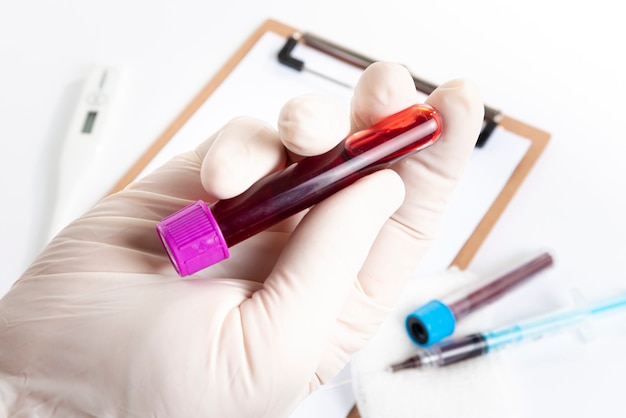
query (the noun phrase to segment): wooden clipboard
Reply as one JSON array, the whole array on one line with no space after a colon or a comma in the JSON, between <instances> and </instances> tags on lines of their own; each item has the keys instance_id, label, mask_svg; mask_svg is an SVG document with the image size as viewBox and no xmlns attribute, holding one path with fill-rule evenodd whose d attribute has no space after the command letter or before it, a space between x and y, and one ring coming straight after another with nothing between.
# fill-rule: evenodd
<instances>
[{"instance_id":1,"label":"wooden clipboard","mask_svg":"<svg viewBox=\"0 0 626 418\"><path fill-rule=\"evenodd\" d=\"M532 144L502 190L482 219L470 237L454 259L451 265L463 269L467 267L485 239L506 207L545 148L550 138L550 134L506 115L502 115L499 121L499 126L504 129L513 132L530 140ZM108 193L114 193L124 188L137 177L148 164L222 83L266 32L273 32L286 38L298 32L294 28L271 19L266 21L250 36L215 75L209 81L122 177Z\"/></svg>"},{"instance_id":2,"label":"wooden clipboard","mask_svg":"<svg viewBox=\"0 0 626 418\"><path fill-rule=\"evenodd\" d=\"M513 172L508 181L450 265L463 269L467 267L477 252L491 230L546 147L550 138L550 134L506 115L502 115L498 120L498 126L530 140L530 145L527 151ZM233 71L264 34L270 31L286 39L299 32L294 28L271 19L264 22L241 46L212 78L207 83L181 112L112 188L109 194L119 191L136 179L143 170L161 150L187 122ZM356 406L349 413L348 418L357 418L361 417Z\"/></svg>"}]
</instances>

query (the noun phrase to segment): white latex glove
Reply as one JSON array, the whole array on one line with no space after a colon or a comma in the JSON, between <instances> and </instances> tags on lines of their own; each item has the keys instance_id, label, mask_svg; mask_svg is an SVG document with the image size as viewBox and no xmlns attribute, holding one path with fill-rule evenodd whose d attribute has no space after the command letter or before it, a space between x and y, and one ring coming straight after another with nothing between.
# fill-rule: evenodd
<instances>
[{"instance_id":1,"label":"white latex glove","mask_svg":"<svg viewBox=\"0 0 626 418\"><path fill-rule=\"evenodd\" d=\"M443 114L443 135L435 145L394 167L366 177L309 210L231 248L231 258L184 280L176 275L155 233L155 222L193 201L235 196L259 178L290 163L300 155L320 153L336 144L350 130L349 116L317 97L302 98L287 104L281 115L278 132L258 121L240 118L233 121L193 152L183 154L145 178L99 203L95 208L66 228L50 243L0 303L0 416L23 417L286 417L310 392L335 375L377 330L434 235L445 205L468 159L481 126L483 106L475 90L465 81L453 81L438 88L427 101ZM365 71L355 91L350 129L363 128L418 101L409 73L401 66L380 63Z\"/></svg>"}]
</instances>

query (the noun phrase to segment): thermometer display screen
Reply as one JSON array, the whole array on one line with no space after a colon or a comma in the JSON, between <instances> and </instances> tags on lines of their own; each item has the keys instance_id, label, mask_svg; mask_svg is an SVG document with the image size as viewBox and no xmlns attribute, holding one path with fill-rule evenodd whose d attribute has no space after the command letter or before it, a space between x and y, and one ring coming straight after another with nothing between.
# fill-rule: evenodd
<instances>
[{"instance_id":1,"label":"thermometer display screen","mask_svg":"<svg viewBox=\"0 0 626 418\"><path fill-rule=\"evenodd\" d=\"M88 112L83 125L82 129L82 133L84 133L88 134L92 132L95 122L97 114L97 112L93 111L89 111L91 112Z\"/></svg>"}]
</instances>

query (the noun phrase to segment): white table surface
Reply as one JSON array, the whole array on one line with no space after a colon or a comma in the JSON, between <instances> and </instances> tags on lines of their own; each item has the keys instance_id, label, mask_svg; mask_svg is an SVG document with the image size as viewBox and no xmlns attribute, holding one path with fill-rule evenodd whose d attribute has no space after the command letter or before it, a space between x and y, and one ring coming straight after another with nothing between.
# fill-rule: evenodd
<instances>
[{"instance_id":1,"label":"white table surface","mask_svg":"<svg viewBox=\"0 0 626 418\"><path fill-rule=\"evenodd\" d=\"M0 130L2 137L0 160L2 239L0 243L0 294L5 293L43 246L48 208L53 200L52 183L55 151L62 141L82 81L95 63L115 64L132 72L131 118L124 124L124 134L128 141L111 173L120 172L149 145L239 46L266 18L273 18L380 59L403 62L416 74L437 83L456 77L468 77L478 85L486 102L514 117L550 132L553 140L482 247L469 269L485 274L502 268L512 256L544 247L553 248L559 260L549 280L534 283L525 292L530 302L519 305L530 314L558 306L572 288L590 298L626 289L626 274L623 261L626 250L626 163L626 138L623 132L626 63L623 57L623 41L626 37L620 6L613 2L549 2L533 0L516 2L442 0L437 2L381 1L337 1L233 0L226 2L181 0L123 1L27 0L0 4ZM553 359L551 377L533 385L537 403L531 409L535 418L563 413L569 416L619 416L618 376L626 375L626 360L586 357L585 374L578 379L568 363ZM523 349L509 355L523 357ZM532 372L520 379L532 379ZM617 335L626 333L623 325Z\"/></svg>"}]
</instances>

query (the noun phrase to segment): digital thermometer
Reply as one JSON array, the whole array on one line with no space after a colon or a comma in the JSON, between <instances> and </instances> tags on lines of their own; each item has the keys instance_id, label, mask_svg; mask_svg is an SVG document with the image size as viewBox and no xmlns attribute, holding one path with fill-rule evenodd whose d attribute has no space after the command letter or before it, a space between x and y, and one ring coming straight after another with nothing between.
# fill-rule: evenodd
<instances>
[{"instance_id":1,"label":"digital thermometer","mask_svg":"<svg viewBox=\"0 0 626 418\"><path fill-rule=\"evenodd\" d=\"M104 196L110 186L102 181L106 176L106 163L108 158L114 157L114 151L119 149L119 135L116 135L115 129L121 116L127 82L120 69L98 65L91 71L84 84L58 159L58 183L55 206L49 233L50 239L72 220L80 216Z\"/></svg>"}]
</instances>

